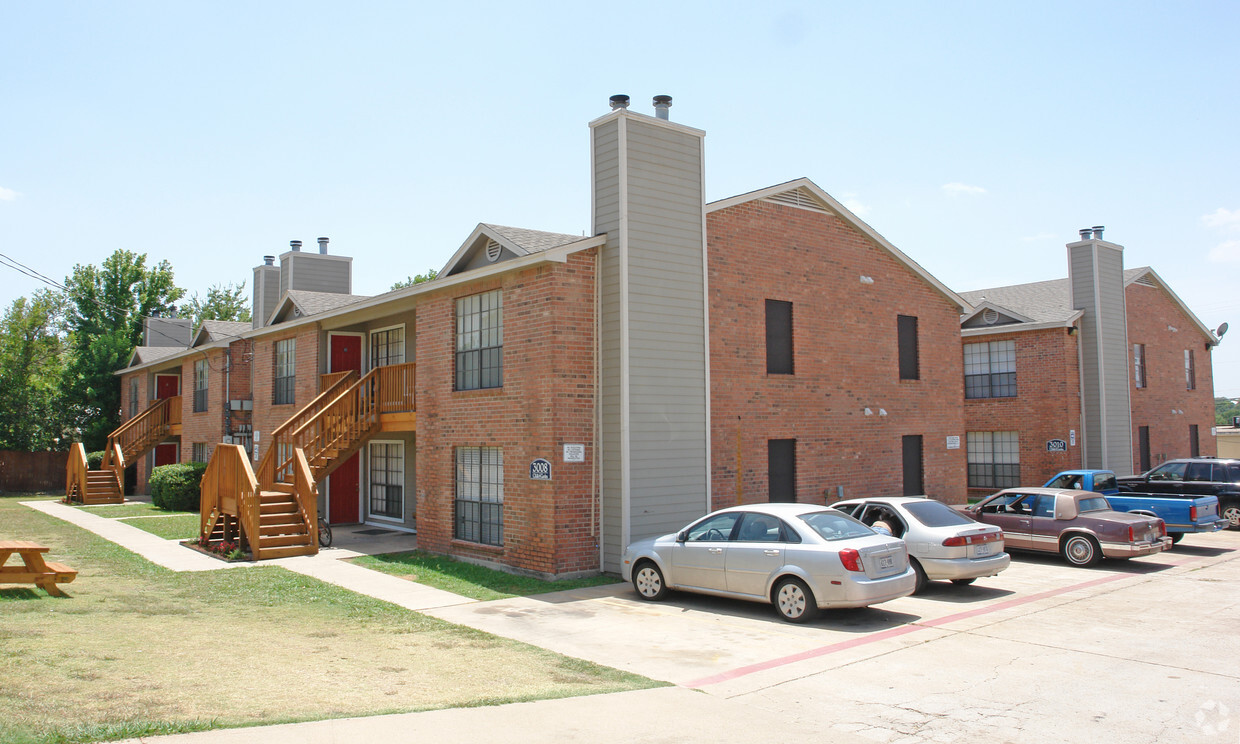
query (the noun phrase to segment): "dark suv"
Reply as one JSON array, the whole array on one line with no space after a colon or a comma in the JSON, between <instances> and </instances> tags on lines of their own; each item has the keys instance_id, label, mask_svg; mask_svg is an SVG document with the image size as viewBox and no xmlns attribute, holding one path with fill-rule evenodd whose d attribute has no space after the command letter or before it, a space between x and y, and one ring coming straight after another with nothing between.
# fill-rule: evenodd
<instances>
[{"instance_id":1,"label":"dark suv","mask_svg":"<svg viewBox=\"0 0 1240 744\"><path fill-rule=\"evenodd\" d=\"M1121 491L1191 496L1198 495L1215 495L1219 500L1220 516L1228 521L1230 530L1240 529L1240 460L1209 458L1172 459L1140 475L1118 477L1118 486Z\"/></svg>"}]
</instances>

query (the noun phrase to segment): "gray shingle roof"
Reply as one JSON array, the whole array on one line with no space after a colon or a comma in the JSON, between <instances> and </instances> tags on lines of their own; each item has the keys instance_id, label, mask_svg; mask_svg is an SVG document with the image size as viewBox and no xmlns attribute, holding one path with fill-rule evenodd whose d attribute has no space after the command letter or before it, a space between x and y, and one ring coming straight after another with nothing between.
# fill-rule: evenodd
<instances>
[{"instance_id":1,"label":"gray shingle roof","mask_svg":"<svg viewBox=\"0 0 1240 744\"><path fill-rule=\"evenodd\" d=\"M526 254L539 252L582 240L583 236L548 232L483 223L483 226L495 232L525 251Z\"/></svg>"},{"instance_id":2,"label":"gray shingle roof","mask_svg":"<svg viewBox=\"0 0 1240 744\"><path fill-rule=\"evenodd\" d=\"M139 346L134 349L129 366L134 366L152 362L178 354L185 351L185 347L175 346Z\"/></svg>"},{"instance_id":3,"label":"gray shingle roof","mask_svg":"<svg viewBox=\"0 0 1240 744\"><path fill-rule=\"evenodd\" d=\"M250 322L203 320L198 333L205 331L207 336L205 341L212 342L238 336L250 330L253 326Z\"/></svg>"},{"instance_id":4,"label":"gray shingle roof","mask_svg":"<svg viewBox=\"0 0 1240 744\"><path fill-rule=\"evenodd\" d=\"M1028 317L1035 322L1066 321L1072 317L1077 311L1071 307L1069 279L1052 280L963 292L958 293L969 303L976 306L984 300ZM1126 284L1147 271L1148 266L1124 270L1124 280Z\"/></svg>"},{"instance_id":5,"label":"gray shingle roof","mask_svg":"<svg viewBox=\"0 0 1240 744\"><path fill-rule=\"evenodd\" d=\"M305 315L313 315L332 310L367 299L370 296L360 295L348 295L336 293L307 291L303 290L288 290L287 295Z\"/></svg>"}]
</instances>

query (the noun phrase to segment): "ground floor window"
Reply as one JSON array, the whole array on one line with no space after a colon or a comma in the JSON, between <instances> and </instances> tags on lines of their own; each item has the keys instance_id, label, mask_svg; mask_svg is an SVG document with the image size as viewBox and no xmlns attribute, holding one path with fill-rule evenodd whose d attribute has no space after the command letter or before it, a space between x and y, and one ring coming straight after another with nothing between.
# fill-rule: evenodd
<instances>
[{"instance_id":1,"label":"ground floor window","mask_svg":"<svg viewBox=\"0 0 1240 744\"><path fill-rule=\"evenodd\" d=\"M1018 487L1020 483L1019 448L1018 432L1013 431L999 432L967 432L968 488L1005 488Z\"/></svg>"},{"instance_id":2,"label":"ground floor window","mask_svg":"<svg viewBox=\"0 0 1240 744\"><path fill-rule=\"evenodd\" d=\"M369 510L371 515L396 519L401 519L403 515L404 455L404 443L396 441L388 442L374 441L369 444Z\"/></svg>"},{"instance_id":3,"label":"ground floor window","mask_svg":"<svg viewBox=\"0 0 1240 744\"><path fill-rule=\"evenodd\" d=\"M204 442L194 442L192 445L192 451L191 460L195 462L208 462L208 444Z\"/></svg>"},{"instance_id":4,"label":"ground floor window","mask_svg":"<svg viewBox=\"0 0 1240 744\"><path fill-rule=\"evenodd\" d=\"M457 447L456 452L456 492L455 537L460 540L498 546L503 544L503 458L502 447Z\"/></svg>"}]
</instances>

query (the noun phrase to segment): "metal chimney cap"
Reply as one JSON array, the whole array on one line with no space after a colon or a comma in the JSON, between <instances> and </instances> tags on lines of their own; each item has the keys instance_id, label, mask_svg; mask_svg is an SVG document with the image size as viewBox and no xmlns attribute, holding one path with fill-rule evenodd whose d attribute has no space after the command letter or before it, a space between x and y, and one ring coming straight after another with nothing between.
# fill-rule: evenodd
<instances>
[{"instance_id":1,"label":"metal chimney cap","mask_svg":"<svg viewBox=\"0 0 1240 744\"><path fill-rule=\"evenodd\" d=\"M327 248L329 241L329 237L319 237L317 240L319 247L320 254L328 254L328 248Z\"/></svg>"},{"instance_id":2,"label":"metal chimney cap","mask_svg":"<svg viewBox=\"0 0 1240 744\"><path fill-rule=\"evenodd\" d=\"M653 102L656 107L662 104L668 106L672 105L672 97L669 95L657 95L653 97Z\"/></svg>"},{"instance_id":3,"label":"metal chimney cap","mask_svg":"<svg viewBox=\"0 0 1240 744\"><path fill-rule=\"evenodd\" d=\"M1105 228L1101 225L1096 225L1091 229L1093 229L1094 239L1101 240L1103 239L1103 232Z\"/></svg>"},{"instance_id":4,"label":"metal chimney cap","mask_svg":"<svg viewBox=\"0 0 1240 744\"><path fill-rule=\"evenodd\" d=\"M653 97L653 103L655 110L655 114L658 119L664 120L668 120L669 116L668 108L672 105L672 100L671 96L665 95L658 95Z\"/></svg>"},{"instance_id":5,"label":"metal chimney cap","mask_svg":"<svg viewBox=\"0 0 1240 744\"><path fill-rule=\"evenodd\" d=\"M630 97L624 93L610 96L609 102L612 109L627 109L630 102Z\"/></svg>"},{"instance_id":6,"label":"metal chimney cap","mask_svg":"<svg viewBox=\"0 0 1240 744\"><path fill-rule=\"evenodd\" d=\"M290 246L292 251L300 251L302 246L302 240L290 240Z\"/></svg>"},{"instance_id":7,"label":"metal chimney cap","mask_svg":"<svg viewBox=\"0 0 1240 744\"><path fill-rule=\"evenodd\" d=\"M275 256L271 255L263 255L264 264L267 266L273 266L274 264Z\"/></svg>"},{"instance_id":8,"label":"metal chimney cap","mask_svg":"<svg viewBox=\"0 0 1240 744\"><path fill-rule=\"evenodd\" d=\"M1079 230L1080 238L1082 240L1090 240L1092 231L1091 228L1084 228Z\"/></svg>"}]
</instances>

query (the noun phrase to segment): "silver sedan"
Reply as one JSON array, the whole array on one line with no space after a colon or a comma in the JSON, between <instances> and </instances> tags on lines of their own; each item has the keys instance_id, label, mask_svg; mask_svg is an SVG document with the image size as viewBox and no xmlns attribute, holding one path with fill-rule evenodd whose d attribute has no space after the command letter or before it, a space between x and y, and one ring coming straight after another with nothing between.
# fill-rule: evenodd
<instances>
[{"instance_id":1,"label":"silver sedan","mask_svg":"<svg viewBox=\"0 0 1240 744\"><path fill-rule=\"evenodd\" d=\"M853 518L818 505L783 503L730 507L705 516L677 533L638 541L627 547L622 564L623 578L632 582L641 599L662 600L670 589L772 603L783 618L794 623L811 620L821 608L864 607L911 594L916 582L903 541L879 534Z\"/></svg>"},{"instance_id":2,"label":"silver sedan","mask_svg":"<svg viewBox=\"0 0 1240 744\"><path fill-rule=\"evenodd\" d=\"M856 518L860 521L904 540L908 546L910 561L917 576L916 591L920 591L929 580L949 580L957 584L972 584L977 578L996 575L1010 565L1010 557L1004 550L1004 536L1001 528L980 524L941 502L925 497L875 497L837 502L832 507Z\"/></svg>"}]
</instances>

